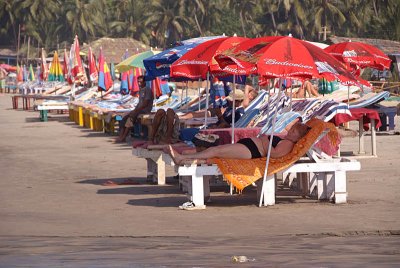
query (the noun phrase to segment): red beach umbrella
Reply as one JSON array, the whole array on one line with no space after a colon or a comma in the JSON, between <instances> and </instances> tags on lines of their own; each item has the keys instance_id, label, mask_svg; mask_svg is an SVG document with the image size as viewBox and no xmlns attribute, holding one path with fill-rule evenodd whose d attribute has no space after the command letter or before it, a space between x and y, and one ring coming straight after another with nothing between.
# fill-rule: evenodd
<instances>
[{"instance_id":1,"label":"red beach umbrella","mask_svg":"<svg viewBox=\"0 0 400 268\"><path fill-rule=\"evenodd\" d=\"M343 64L320 48L307 42L291 37L276 36L272 37L265 37L257 38L245 41L232 49L215 56L215 58L223 70L238 74L257 74L266 78L291 78L301 80L313 78L325 78L329 80L337 79L345 83L351 83L358 84L357 79L347 70Z\"/></svg>"},{"instance_id":2,"label":"red beach umbrella","mask_svg":"<svg viewBox=\"0 0 400 268\"><path fill-rule=\"evenodd\" d=\"M188 78L193 80L202 79L206 80L208 71L213 72L215 76L226 76L231 74L223 72L214 58L215 55L220 53L239 44L244 41L249 40L248 38L240 37L223 37L210 40L200 44L190 50L186 53L180 58L171 65L170 72L170 77L183 77Z\"/></svg>"},{"instance_id":3,"label":"red beach umbrella","mask_svg":"<svg viewBox=\"0 0 400 268\"><path fill-rule=\"evenodd\" d=\"M355 65L357 65L362 68L368 67L380 70L389 69L390 67L391 61L389 57L376 47L365 43L348 41L350 42L343 42L331 45L324 49L325 51L333 56L337 59L343 62Z\"/></svg>"}]
</instances>

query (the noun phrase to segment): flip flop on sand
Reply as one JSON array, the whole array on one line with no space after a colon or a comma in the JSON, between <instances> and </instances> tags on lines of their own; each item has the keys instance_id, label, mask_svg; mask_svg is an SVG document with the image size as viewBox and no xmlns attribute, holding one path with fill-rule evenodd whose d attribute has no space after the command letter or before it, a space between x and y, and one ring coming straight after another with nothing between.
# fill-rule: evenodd
<instances>
[{"instance_id":1,"label":"flip flop on sand","mask_svg":"<svg viewBox=\"0 0 400 268\"><path fill-rule=\"evenodd\" d=\"M190 202L186 202L180 206L179 205L179 209L184 210L203 210L207 207L204 205L200 206L196 206L193 202L189 201Z\"/></svg>"}]
</instances>

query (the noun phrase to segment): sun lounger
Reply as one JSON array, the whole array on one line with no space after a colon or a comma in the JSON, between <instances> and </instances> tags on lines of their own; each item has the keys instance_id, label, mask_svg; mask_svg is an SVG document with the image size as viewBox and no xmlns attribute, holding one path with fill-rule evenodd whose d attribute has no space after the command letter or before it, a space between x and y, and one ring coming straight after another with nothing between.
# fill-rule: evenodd
<instances>
[{"instance_id":1,"label":"sun lounger","mask_svg":"<svg viewBox=\"0 0 400 268\"><path fill-rule=\"evenodd\" d=\"M275 204L275 175L277 172L294 173L307 173L318 182L315 184L318 188L318 197L322 199L332 199L337 203L343 203L347 201L346 178L346 171L360 170L360 163L354 160L350 160L345 158L336 158L330 157L315 146L315 143L320 140L322 136L326 134L327 124L322 121L317 119L312 119L308 123L312 128L307 135L300 140L295 146L291 153L282 158L270 160L268 175L265 179L262 179L265 167L265 158L247 160L225 159L212 159L211 161L216 164L199 163L179 165L178 170L179 176L190 176L190 181L189 185L191 194L190 198L197 209L205 209L204 197L209 195L208 185L203 176L223 174L224 178L230 183L240 192L246 187L253 184L258 181L257 185L260 204L266 206ZM307 153L308 158L301 158ZM312 192L308 188L307 192Z\"/></svg>"},{"instance_id":2,"label":"sun lounger","mask_svg":"<svg viewBox=\"0 0 400 268\"><path fill-rule=\"evenodd\" d=\"M55 103L52 105L38 105L37 108L40 114L40 121L46 122L47 120L48 122L48 111L56 110L57 111L62 111L69 110L69 106L66 104L55 104Z\"/></svg>"},{"instance_id":3,"label":"sun lounger","mask_svg":"<svg viewBox=\"0 0 400 268\"><path fill-rule=\"evenodd\" d=\"M389 98L390 94L391 93L387 91L383 91L378 93L371 92L366 94L355 101L349 103L349 108L364 108L374 104L376 104L385 99Z\"/></svg>"}]
</instances>

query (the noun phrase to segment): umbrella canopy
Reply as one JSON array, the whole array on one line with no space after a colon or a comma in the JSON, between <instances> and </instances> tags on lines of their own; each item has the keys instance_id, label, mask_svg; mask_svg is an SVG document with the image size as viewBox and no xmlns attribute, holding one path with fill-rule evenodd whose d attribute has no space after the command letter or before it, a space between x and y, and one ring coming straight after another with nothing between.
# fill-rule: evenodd
<instances>
[{"instance_id":1,"label":"umbrella canopy","mask_svg":"<svg viewBox=\"0 0 400 268\"><path fill-rule=\"evenodd\" d=\"M331 45L324 50L339 60L346 63L357 65L362 68L368 67L380 70L389 69L391 62L390 58L379 49L371 45L359 42L353 42L344 42Z\"/></svg>"},{"instance_id":2,"label":"umbrella canopy","mask_svg":"<svg viewBox=\"0 0 400 268\"><path fill-rule=\"evenodd\" d=\"M226 36L222 35L220 36L208 36L192 38L188 39L179 42L178 41L176 45L185 45L196 44L200 44L207 41L219 38L222 38Z\"/></svg>"},{"instance_id":3,"label":"umbrella canopy","mask_svg":"<svg viewBox=\"0 0 400 268\"><path fill-rule=\"evenodd\" d=\"M337 79L345 83L349 83L358 84L357 79L347 70L343 64L320 48L307 42L291 37L276 36L272 37L265 37L257 38L242 42L238 46L226 51L222 54L215 56L215 58L223 70L235 74L257 74L266 78L291 78L301 80L313 78L325 78L329 80Z\"/></svg>"},{"instance_id":4,"label":"umbrella canopy","mask_svg":"<svg viewBox=\"0 0 400 268\"><path fill-rule=\"evenodd\" d=\"M114 67L121 72L125 72L136 67L136 68L140 68L144 69L145 67L143 63L143 60L159 53L161 52L159 51L154 51L151 50L136 54L126 59Z\"/></svg>"},{"instance_id":5,"label":"umbrella canopy","mask_svg":"<svg viewBox=\"0 0 400 268\"><path fill-rule=\"evenodd\" d=\"M143 61L145 67L147 72L146 76L151 79L162 76L168 78L170 74L170 68L171 64L177 60L190 50L200 44L211 39L218 38L216 37L204 37L200 38L193 39L187 40L182 42L187 44L182 45L169 49L165 50L158 54L144 60Z\"/></svg>"},{"instance_id":6,"label":"umbrella canopy","mask_svg":"<svg viewBox=\"0 0 400 268\"><path fill-rule=\"evenodd\" d=\"M171 77L183 77L194 80L201 79L205 80L207 76L207 72L212 71L217 76L223 76L232 75L225 72L223 72L214 58L215 55L221 53L226 50L235 46L244 41L249 40L248 38L240 37L223 37L210 40L200 44L193 48L176 61L171 65L170 74Z\"/></svg>"},{"instance_id":7,"label":"umbrella canopy","mask_svg":"<svg viewBox=\"0 0 400 268\"><path fill-rule=\"evenodd\" d=\"M55 51L49 72L48 79L48 81L64 81L64 76L61 65L59 60L57 51Z\"/></svg>"},{"instance_id":8,"label":"umbrella canopy","mask_svg":"<svg viewBox=\"0 0 400 268\"><path fill-rule=\"evenodd\" d=\"M3 63L1 65L0 63L0 68L2 68L6 70L8 72L16 72L17 70L16 66L13 66Z\"/></svg>"}]
</instances>

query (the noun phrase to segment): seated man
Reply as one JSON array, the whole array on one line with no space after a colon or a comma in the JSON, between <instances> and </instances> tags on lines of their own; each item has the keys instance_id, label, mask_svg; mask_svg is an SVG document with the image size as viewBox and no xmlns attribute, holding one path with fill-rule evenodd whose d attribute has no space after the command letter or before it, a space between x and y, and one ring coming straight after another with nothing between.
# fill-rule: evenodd
<instances>
[{"instance_id":1,"label":"seated man","mask_svg":"<svg viewBox=\"0 0 400 268\"><path fill-rule=\"evenodd\" d=\"M190 154L180 154L175 151L172 146L168 146L168 152L174 160L175 164L179 164L183 161L189 159L200 159L221 158L244 159L249 159L265 157L267 155L270 139L269 141L270 136L264 135L259 136L261 137L245 138L240 140L234 144L228 144L211 147L203 151ZM291 126L285 137L281 138L277 136L273 136L270 158L279 158L291 152L296 142L306 135L309 129L308 126L300 122L297 122Z\"/></svg>"},{"instance_id":2,"label":"seated man","mask_svg":"<svg viewBox=\"0 0 400 268\"><path fill-rule=\"evenodd\" d=\"M140 89L139 90L139 101L135 109L130 112L124 116L120 123L120 132L119 136L116 140L116 142L123 142L134 125L139 115L142 114L150 113L152 109L153 105L153 96L151 88L146 87L146 83L143 75L137 78Z\"/></svg>"}]
</instances>

